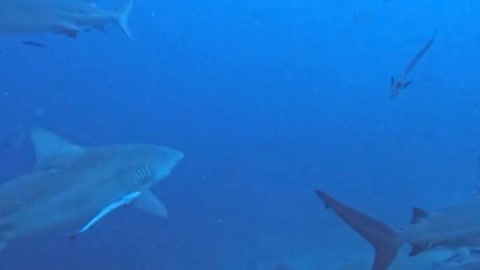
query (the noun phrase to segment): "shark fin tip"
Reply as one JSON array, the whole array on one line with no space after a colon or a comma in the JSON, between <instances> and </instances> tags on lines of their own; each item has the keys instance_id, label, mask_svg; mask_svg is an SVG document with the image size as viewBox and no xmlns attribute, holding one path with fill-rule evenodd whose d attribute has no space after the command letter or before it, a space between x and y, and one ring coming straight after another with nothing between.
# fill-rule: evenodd
<instances>
[{"instance_id":1,"label":"shark fin tip","mask_svg":"<svg viewBox=\"0 0 480 270\"><path fill-rule=\"evenodd\" d=\"M327 199L326 196L327 196L323 191L319 190L315 190L316 195L324 202L324 205L325 209L330 209L330 207L326 200Z\"/></svg>"},{"instance_id":2,"label":"shark fin tip","mask_svg":"<svg viewBox=\"0 0 480 270\"><path fill-rule=\"evenodd\" d=\"M429 249L430 247L429 243L427 242L417 242L412 244L412 247L409 253L409 256L412 257L416 256L421 253Z\"/></svg>"},{"instance_id":3,"label":"shark fin tip","mask_svg":"<svg viewBox=\"0 0 480 270\"><path fill-rule=\"evenodd\" d=\"M168 211L165 205L149 190L144 190L141 195L132 205L136 208L159 217L166 218L168 217Z\"/></svg>"},{"instance_id":4,"label":"shark fin tip","mask_svg":"<svg viewBox=\"0 0 480 270\"><path fill-rule=\"evenodd\" d=\"M411 224L417 224L423 220L429 217L429 213L423 209L416 207L415 206L412 210L412 217Z\"/></svg>"},{"instance_id":5,"label":"shark fin tip","mask_svg":"<svg viewBox=\"0 0 480 270\"><path fill-rule=\"evenodd\" d=\"M126 34L129 39L133 39L130 29L129 24L129 20L130 14L134 4L135 0L128 0L123 8L119 10L118 23L118 24L124 33Z\"/></svg>"}]
</instances>

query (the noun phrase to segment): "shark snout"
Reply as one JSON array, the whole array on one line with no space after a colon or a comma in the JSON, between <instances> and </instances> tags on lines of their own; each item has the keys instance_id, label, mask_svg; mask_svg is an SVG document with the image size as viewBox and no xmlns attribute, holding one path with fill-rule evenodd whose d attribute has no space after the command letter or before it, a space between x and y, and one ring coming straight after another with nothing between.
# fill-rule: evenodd
<instances>
[{"instance_id":1,"label":"shark snout","mask_svg":"<svg viewBox=\"0 0 480 270\"><path fill-rule=\"evenodd\" d=\"M183 159L184 155L184 153L177 150L176 159L177 163Z\"/></svg>"},{"instance_id":2,"label":"shark snout","mask_svg":"<svg viewBox=\"0 0 480 270\"><path fill-rule=\"evenodd\" d=\"M184 158L184 153L176 149L172 148L161 148L161 153L163 153L163 157L167 159L170 164L171 162L172 167L173 167Z\"/></svg>"},{"instance_id":3,"label":"shark snout","mask_svg":"<svg viewBox=\"0 0 480 270\"><path fill-rule=\"evenodd\" d=\"M178 150L171 148L166 148L162 147L159 152L160 155L158 157L155 162L156 164L155 166L160 175L162 175L169 174L177 165L183 158L184 157L184 153Z\"/></svg>"}]
</instances>

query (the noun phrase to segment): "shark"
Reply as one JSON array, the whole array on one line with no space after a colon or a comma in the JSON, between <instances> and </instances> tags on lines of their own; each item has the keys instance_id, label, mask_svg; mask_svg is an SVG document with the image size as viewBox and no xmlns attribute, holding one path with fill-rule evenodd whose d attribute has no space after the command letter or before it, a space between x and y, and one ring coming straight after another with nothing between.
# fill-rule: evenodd
<instances>
[{"instance_id":1,"label":"shark","mask_svg":"<svg viewBox=\"0 0 480 270\"><path fill-rule=\"evenodd\" d=\"M413 216L409 225L402 229L396 229L382 221L359 211L339 201L327 193L321 190L316 190L316 194L328 209L332 209L343 221L364 238L374 247L375 254L371 270L385 270L389 268L396 256L401 246L408 243L412 247L408 256L415 256L424 252L437 249L455 251L469 249L476 249L480 248L480 197L475 197L457 204L452 205L436 212L431 213L419 208L413 208Z\"/></svg>"},{"instance_id":2,"label":"shark","mask_svg":"<svg viewBox=\"0 0 480 270\"><path fill-rule=\"evenodd\" d=\"M0 36L43 33L49 32L64 35L71 38L75 38L79 32L94 30L104 31L105 25L112 23L118 25L125 34L130 38L132 37L128 24L128 20L135 0L126 0L125 4L119 10L109 10L100 7L92 1L84 0L2 0L0 3Z\"/></svg>"},{"instance_id":3,"label":"shark","mask_svg":"<svg viewBox=\"0 0 480 270\"><path fill-rule=\"evenodd\" d=\"M390 98L393 99L398 96L401 91L412 83L406 78L414 68L423 57L433 44L435 40L435 33L414 57L410 61L398 79L395 79L392 75L391 80L391 85Z\"/></svg>"},{"instance_id":4,"label":"shark","mask_svg":"<svg viewBox=\"0 0 480 270\"><path fill-rule=\"evenodd\" d=\"M71 234L70 238L74 239L87 231L114 210L127 207L138 209L159 217L168 217L168 210L150 189L153 185L166 178L185 155L178 150L162 146L143 144L126 144L92 147L79 146L45 129L34 128L29 131L36 157L36 162L33 171L7 181L0 185L0 249L4 249L9 241L77 224L84 224Z\"/></svg>"},{"instance_id":5,"label":"shark","mask_svg":"<svg viewBox=\"0 0 480 270\"><path fill-rule=\"evenodd\" d=\"M480 249L472 249L470 250L466 250L459 252L448 258L440 262L434 262L432 265L431 270L475 270L480 269Z\"/></svg>"}]
</instances>

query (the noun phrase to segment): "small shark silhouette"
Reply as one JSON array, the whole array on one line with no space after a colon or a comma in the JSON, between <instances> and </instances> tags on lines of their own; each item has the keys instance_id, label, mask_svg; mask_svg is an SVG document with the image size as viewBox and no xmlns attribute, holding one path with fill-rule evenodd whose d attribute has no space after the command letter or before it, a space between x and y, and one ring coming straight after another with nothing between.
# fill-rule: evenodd
<instances>
[{"instance_id":1,"label":"small shark silhouette","mask_svg":"<svg viewBox=\"0 0 480 270\"><path fill-rule=\"evenodd\" d=\"M71 38L75 38L79 32L93 30L103 31L106 24L113 23L117 24L126 35L131 39L131 33L128 26L128 19L135 0L127 0L123 7L117 10L110 10L104 9L96 5L93 1L85 0L0 0L0 36L5 35L11 35L41 33L49 32L64 35Z\"/></svg>"},{"instance_id":2,"label":"small shark silhouette","mask_svg":"<svg viewBox=\"0 0 480 270\"><path fill-rule=\"evenodd\" d=\"M423 210L418 208L413 208L413 216L410 225L402 230L392 228L383 222L342 203L323 191L317 189L316 194L322 200L326 207L332 209L341 219L370 243L375 249L375 255L372 270L387 270L395 258L400 248L403 244L411 244L412 248L409 254L411 256L415 256L425 251L438 248L442 248L456 251L462 249L480 249L480 197L475 197L462 203L447 208L435 213L430 214Z\"/></svg>"},{"instance_id":3,"label":"small shark silhouette","mask_svg":"<svg viewBox=\"0 0 480 270\"><path fill-rule=\"evenodd\" d=\"M452 256L440 262L436 262L432 264L431 270L473 270L480 269L480 250L476 249L467 250L462 250L458 252Z\"/></svg>"},{"instance_id":4,"label":"small shark silhouette","mask_svg":"<svg viewBox=\"0 0 480 270\"><path fill-rule=\"evenodd\" d=\"M28 46L35 47L43 49L47 49L49 47L43 43L42 43L35 41L27 40L23 40L25 41L21 41L22 44Z\"/></svg>"},{"instance_id":5,"label":"small shark silhouette","mask_svg":"<svg viewBox=\"0 0 480 270\"><path fill-rule=\"evenodd\" d=\"M165 207L149 189L154 184L167 177L171 171L183 157L183 153L171 148L153 145L131 144L85 148L71 143L50 132L39 129L34 129L30 132L36 154L37 162L33 172L25 174L6 182L0 186L0 249L4 248L9 240L36 234L69 224L85 220L86 224L72 235L72 239L85 232L100 220L114 210L127 205L140 209L161 217L167 217L167 211Z\"/></svg>"},{"instance_id":6,"label":"small shark silhouette","mask_svg":"<svg viewBox=\"0 0 480 270\"><path fill-rule=\"evenodd\" d=\"M429 49L432 45L435 39L435 33L424 46L411 60L397 81L392 75L391 80L391 87L390 98L392 99L396 97L400 92L400 91L404 89L412 83L406 78L409 74Z\"/></svg>"}]
</instances>

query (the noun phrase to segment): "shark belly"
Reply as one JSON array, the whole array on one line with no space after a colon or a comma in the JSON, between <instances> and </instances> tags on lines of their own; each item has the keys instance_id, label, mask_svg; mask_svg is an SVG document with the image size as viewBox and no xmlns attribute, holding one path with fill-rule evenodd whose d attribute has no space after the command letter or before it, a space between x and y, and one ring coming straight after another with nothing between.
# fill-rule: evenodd
<instances>
[{"instance_id":1,"label":"shark belly","mask_svg":"<svg viewBox=\"0 0 480 270\"><path fill-rule=\"evenodd\" d=\"M57 183L69 178L77 179L72 186L60 184L55 188L37 196L31 198L27 203L25 200L25 206L17 209L6 216L0 217L0 224L12 224L11 228L7 233L10 238L24 237L35 234L52 230L87 220L95 215L108 205L120 199L121 197L135 189L140 189L118 179L110 178L101 173L95 177L91 176L95 173L88 171L81 173L74 171L66 174L61 173L50 175L53 179L59 179L51 182L52 188ZM43 181L48 179L39 179Z\"/></svg>"},{"instance_id":2,"label":"shark belly","mask_svg":"<svg viewBox=\"0 0 480 270\"><path fill-rule=\"evenodd\" d=\"M53 201L47 202L43 202L36 206L19 211L4 219L0 219L0 223L5 222L8 224L13 224L12 230L8 233L13 238L30 236L35 234L49 231L77 223L94 215L104 207L111 200L102 198L86 200L82 204L72 203L72 200L78 198L73 197L63 200Z\"/></svg>"}]
</instances>

